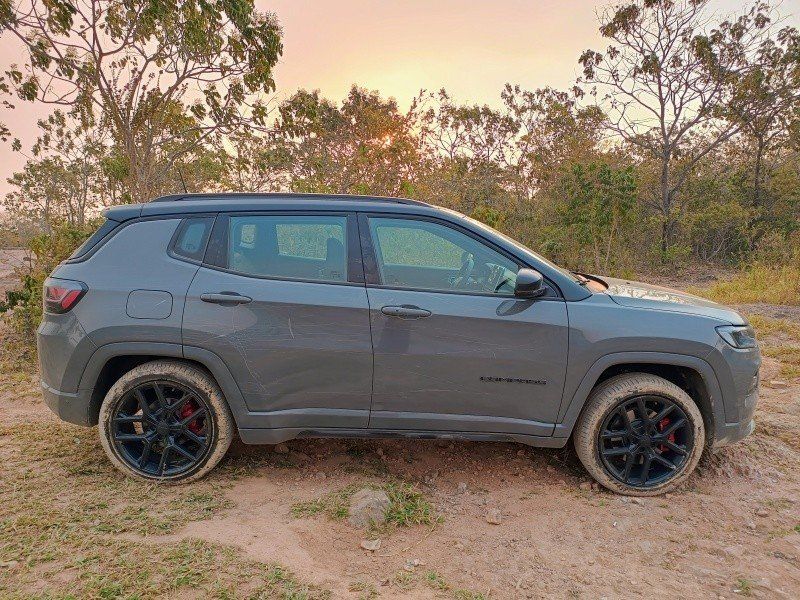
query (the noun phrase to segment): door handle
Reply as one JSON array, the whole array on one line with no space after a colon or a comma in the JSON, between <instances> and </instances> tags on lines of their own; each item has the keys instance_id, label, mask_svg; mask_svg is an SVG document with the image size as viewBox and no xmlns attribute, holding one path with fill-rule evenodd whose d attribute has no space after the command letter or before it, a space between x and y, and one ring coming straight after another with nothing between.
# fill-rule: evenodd
<instances>
[{"instance_id":1,"label":"door handle","mask_svg":"<svg viewBox=\"0 0 800 600\"><path fill-rule=\"evenodd\" d=\"M204 302L223 305L231 305L246 304L251 302L252 298L233 292L221 292L219 293L207 293L201 294L200 299Z\"/></svg>"},{"instance_id":2,"label":"door handle","mask_svg":"<svg viewBox=\"0 0 800 600\"><path fill-rule=\"evenodd\" d=\"M416 319L428 317L432 314L429 310L422 309L416 306L410 305L404 305L400 306L385 306L380 309L382 313L388 316L397 317L405 319Z\"/></svg>"}]
</instances>

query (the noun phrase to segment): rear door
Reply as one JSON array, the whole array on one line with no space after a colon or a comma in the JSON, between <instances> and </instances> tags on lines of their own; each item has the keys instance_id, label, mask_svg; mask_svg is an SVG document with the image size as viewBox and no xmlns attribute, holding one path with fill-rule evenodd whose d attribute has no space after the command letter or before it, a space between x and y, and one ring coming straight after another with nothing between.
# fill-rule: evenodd
<instances>
[{"instance_id":1,"label":"rear door","mask_svg":"<svg viewBox=\"0 0 800 600\"><path fill-rule=\"evenodd\" d=\"M188 292L183 329L184 345L206 348L222 358L238 383L250 411L259 414L262 427L328 427L359 428L367 426L371 399L372 355L369 316L355 217L342 213L250 213L218 216L206 256L206 263L199 270Z\"/></svg>"},{"instance_id":2,"label":"rear door","mask_svg":"<svg viewBox=\"0 0 800 600\"><path fill-rule=\"evenodd\" d=\"M566 371L568 323L566 306L553 285L547 297L536 299L516 299L513 293L519 262L470 231L448 222L426 217L378 214L360 217L360 231L364 252L374 351L374 386L370 428L508 433L542 436L551 436L560 403Z\"/></svg>"}]
</instances>

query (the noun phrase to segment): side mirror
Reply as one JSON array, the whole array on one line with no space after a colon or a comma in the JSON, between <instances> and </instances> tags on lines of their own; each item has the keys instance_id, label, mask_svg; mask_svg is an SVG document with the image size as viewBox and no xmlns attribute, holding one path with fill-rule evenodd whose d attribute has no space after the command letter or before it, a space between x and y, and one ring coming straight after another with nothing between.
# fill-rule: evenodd
<instances>
[{"instance_id":1,"label":"side mirror","mask_svg":"<svg viewBox=\"0 0 800 600\"><path fill-rule=\"evenodd\" d=\"M517 298L534 298L539 297L545 294L547 289L544 285L543 276L536 270L525 268L518 270L514 294Z\"/></svg>"}]
</instances>

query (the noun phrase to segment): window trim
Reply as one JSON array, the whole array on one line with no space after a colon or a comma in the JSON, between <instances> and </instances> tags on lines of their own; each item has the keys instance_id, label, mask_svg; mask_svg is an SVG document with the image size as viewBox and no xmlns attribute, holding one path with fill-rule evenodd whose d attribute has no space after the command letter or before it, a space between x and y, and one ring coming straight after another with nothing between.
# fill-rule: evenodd
<instances>
[{"instance_id":1,"label":"window trim","mask_svg":"<svg viewBox=\"0 0 800 600\"><path fill-rule=\"evenodd\" d=\"M234 211L219 213L211 233L202 265L207 268L243 277L254 279L284 281L330 285L365 286L365 277L361 249L358 239L358 227L356 214L348 211L317 211L313 210L295 211L280 210L276 211ZM345 281L329 281L325 280L245 273L227 267L228 251L228 237L230 229L230 218L239 216L309 217L346 217L345 240L347 251L347 273Z\"/></svg>"},{"instance_id":2,"label":"window trim","mask_svg":"<svg viewBox=\"0 0 800 600\"><path fill-rule=\"evenodd\" d=\"M465 227L447 220L427 215L380 212L358 212L359 237L362 247L365 278L367 287L392 290L450 294L469 296L481 296L507 300L510 299L531 300L517 297L513 295L504 295L487 292L460 290L445 290L439 289L386 285L381 281L380 272L377 261L377 254L374 246L369 222L370 218L426 221L444 226L464 234L496 252L514 263L520 268L534 268L506 250L475 232ZM546 287L550 290L549 294L532 300L555 300L563 301L560 291L556 285L543 275Z\"/></svg>"}]
</instances>

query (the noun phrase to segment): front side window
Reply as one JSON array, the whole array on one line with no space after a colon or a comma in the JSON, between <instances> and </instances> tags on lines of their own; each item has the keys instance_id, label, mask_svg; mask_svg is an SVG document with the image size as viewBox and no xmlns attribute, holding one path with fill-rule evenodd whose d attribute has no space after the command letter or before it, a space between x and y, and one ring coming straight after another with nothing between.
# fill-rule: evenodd
<instances>
[{"instance_id":1,"label":"front side window","mask_svg":"<svg viewBox=\"0 0 800 600\"><path fill-rule=\"evenodd\" d=\"M382 285L402 288L439 291L455 291L504 295L513 295L518 267L516 263L478 240L448 226L430 221L396 218L370 218L369 223Z\"/></svg>"},{"instance_id":2,"label":"front side window","mask_svg":"<svg viewBox=\"0 0 800 600\"><path fill-rule=\"evenodd\" d=\"M227 267L234 271L249 275L318 281L346 282L347 276L346 216L276 216L254 215L250 216L232 216L229 220Z\"/></svg>"}]
</instances>

